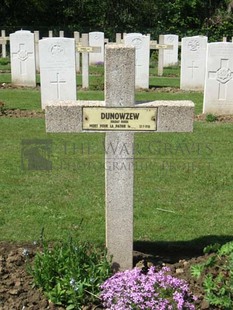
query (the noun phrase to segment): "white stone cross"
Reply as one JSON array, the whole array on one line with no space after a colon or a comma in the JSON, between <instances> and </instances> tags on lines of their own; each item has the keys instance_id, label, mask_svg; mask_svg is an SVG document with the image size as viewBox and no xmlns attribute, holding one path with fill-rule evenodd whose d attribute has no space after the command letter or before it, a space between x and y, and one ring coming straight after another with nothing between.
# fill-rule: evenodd
<instances>
[{"instance_id":1,"label":"white stone cross","mask_svg":"<svg viewBox=\"0 0 233 310\"><path fill-rule=\"evenodd\" d=\"M81 53L82 53L82 88L89 88L89 53L100 53L101 51L101 47L93 46L89 46L89 38L88 34L82 34L81 43L76 44L76 52Z\"/></svg>"},{"instance_id":2,"label":"white stone cross","mask_svg":"<svg viewBox=\"0 0 233 310\"><path fill-rule=\"evenodd\" d=\"M229 67L229 59L221 59L220 62L220 66L218 70L216 71L209 71L208 77L211 79L213 79L217 80L219 84L218 93L218 99L223 100L227 99L226 98L226 93L227 83L232 79L233 75L233 73Z\"/></svg>"},{"instance_id":3,"label":"white stone cross","mask_svg":"<svg viewBox=\"0 0 233 310\"><path fill-rule=\"evenodd\" d=\"M2 45L2 57L5 58L6 58L6 46L8 40L9 42L9 37L6 37L5 30L1 30L0 45Z\"/></svg>"},{"instance_id":4,"label":"white stone cross","mask_svg":"<svg viewBox=\"0 0 233 310\"><path fill-rule=\"evenodd\" d=\"M123 270L132 268L133 260L133 188L134 171L132 170L134 159L134 132L191 132L193 128L194 104L190 101L157 101L135 105L135 51L134 47L115 44L110 44L106 46L105 55L105 101L69 101L51 102L45 108L46 130L48 133L75 132L106 132L105 142L105 184L106 224L106 245L109 255L113 257L112 263L116 270ZM128 169L112 169L112 167L132 167Z\"/></svg>"},{"instance_id":5,"label":"white stone cross","mask_svg":"<svg viewBox=\"0 0 233 310\"><path fill-rule=\"evenodd\" d=\"M164 59L164 51L167 50L171 50L173 49L173 45L171 44L164 44L164 35L160 35L159 38L159 44L151 44L150 49L157 49L159 50L158 61L158 76L162 76L163 75Z\"/></svg>"}]
</instances>

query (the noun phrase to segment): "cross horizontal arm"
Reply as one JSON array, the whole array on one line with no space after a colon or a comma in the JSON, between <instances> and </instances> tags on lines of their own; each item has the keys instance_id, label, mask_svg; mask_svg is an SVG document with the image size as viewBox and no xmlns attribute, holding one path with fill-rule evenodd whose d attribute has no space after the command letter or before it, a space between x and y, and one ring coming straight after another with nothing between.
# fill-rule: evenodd
<instances>
[{"instance_id":1,"label":"cross horizontal arm","mask_svg":"<svg viewBox=\"0 0 233 310\"><path fill-rule=\"evenodd\" d=\"M154 43L150 44L150 49L169 49L169 50L173 49L173 45L163 44L152 44Z\"/></svg>"},{"instance_id":2,"label":"cross horizontal arm","mask_svg":"<svg viewBox=\"0 0 233 310\"><path fill-rule=\"evenodd\" d=\"M83 107L93 107L94 110L98 107L105 107L105 101L83 101L79 100L77 101L54 101L49 103L45 109L46 131L51 133L54 132L66 133L71 132L94 132L98 131L93 128L93 130L87 130L83 129ZM152 101L154 102L149 102L138 104L134 106L135 113L141 109L139 108L156 108L156 129L151 132L193 132L194 104L192 101ZM123 108L114 107L116 112ZM137 132L144 132L143 127L142 130L137 130ZM99 132L104 132L107 130L98 130ZM123 128L119 131L125 131Z\"/></svg>"},{"instance_id":3,"label":"cross horizontal arm","mask_svg":"<svg viewBox=\"0 0 233 310\"><path fill-rule=\"evenodd\" d=\"M101 47L99 46L83 46L79 44L77 44L76 47L76 51L82 53L101 53Z\"/></svg>"},{"instance_id":4,"label":"cross horizontal arm","mask_svg":"<svg viewBox=\"0 0 233 310\"><path fill-rule=\"evenodd\" d=\"M7 42L9 39L9 37L0 37L0 44L7 44Z\"/></svg>"}]
</instances>

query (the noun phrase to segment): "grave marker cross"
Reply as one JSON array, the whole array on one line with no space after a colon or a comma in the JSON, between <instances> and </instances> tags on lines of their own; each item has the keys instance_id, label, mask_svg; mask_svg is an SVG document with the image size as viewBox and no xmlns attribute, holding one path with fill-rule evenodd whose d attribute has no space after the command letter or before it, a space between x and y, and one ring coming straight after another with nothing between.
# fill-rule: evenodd
<instances>
[{"instance_id":1,"label":"grave marker cross","mask_svg":"<svg viewBox=\"0 0 233 310\"><path fill-rule=\"evenodd\" d=\"M143 131L150 126L151 121L156 123L156 126L152 126L151 131L166 132L192 132L193 126L194 104L190 101L156 102L156 101L135 106L134 98L135 92L135 51L134 47L115 44L110 44L106 46L105 55L105 101L96 101L52 102L46 106L45 110L46 126L46 132L87 132L89 130L83 129L86 122L90 123L90 119L98 114L102 116L99 110L111 111L110 115L115 119L113 123L109 119L109 124L105 139L105 150L108 150L105 155L105 182L106 216L106 245L109 255L113 256L113 264L116 269L124 270L132 268L133 258L133 175L134 131L111 129L119 115L122 115L125 125L126 119L123 109L132 109L135 113L126 114L131 119L126 127L132 129L134 115L138 117L139 127L139 131ZM148 111L155 111L152 118L150 113L149 120L140 122L142 110ZM89 131L93 132L95 127L101 126L97 120L95 124L91 123ZM86 114L87 107L94 110L90 115ZM131 167L122 169L112 169L112 167Z\"/></svg>"},{"instance_id":2,"label":"grave marker cross","mask_svg":"<svg viewBox=\"0 0 233 310\"><path fill-rule=\"evenodd\" d=\"M76 52L81 53L82 53L82 88L89 88L89 53L100 53L101 51L101 47L93 46L89 46L89 38L88 34L82 34L81 43L76 44Z\"/></svg>"}]
</instances>

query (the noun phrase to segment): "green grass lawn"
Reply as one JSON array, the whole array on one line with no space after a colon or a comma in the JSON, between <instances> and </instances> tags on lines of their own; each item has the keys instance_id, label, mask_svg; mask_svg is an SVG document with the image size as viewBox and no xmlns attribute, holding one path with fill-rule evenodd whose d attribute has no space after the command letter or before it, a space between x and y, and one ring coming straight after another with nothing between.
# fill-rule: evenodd
<instances>
[{"instance_id":1,"label":"green grass lawn","mask_svg":"<svg viewBox=\"0 0 233 310\"><path fill-rule=\"evenodd\" d=\"M17 241L32 241L38 239L42 228L44 227L46 237L50 240L62 239L71 233L77 234L82 241L87 240L103 245L105 238L105 212L104 202L105 198L104 179L104 151L103 146L104 134L46 134L44 119L36 118L0 118L1 173L0 178L1 187L0 206L0 240ZM232 124L222 123L195 122L193 133L175 133L135 134L134 234L134 241L168 242L196 240L205 237L212 242L214 237L232 236L232 226L233 212L232 208L233 170L232 162L233 144L233 135ZM49 158L54 168L50 171L36 171L28 170L22 142L30 139L37 141L41 139L48 139L52 141L52 151ZM0 89L0 101L6 102L6 108L36 109L40 111L40 94L38 89ZM159 100L193 100L195 104L195 114L202 112L203 93L150 91L141 91L136 93L136 101ZM150 77L153 87L178 87L179 79L177 70L177 77ZM88 91L78 90L78 99L90 99L103 100L104 95L101 89ZM104 79L99 68L95 68L97 77ZM93 85L101 85L102 81L96 80L93 73Z\"/></svg>"}]
</instances>

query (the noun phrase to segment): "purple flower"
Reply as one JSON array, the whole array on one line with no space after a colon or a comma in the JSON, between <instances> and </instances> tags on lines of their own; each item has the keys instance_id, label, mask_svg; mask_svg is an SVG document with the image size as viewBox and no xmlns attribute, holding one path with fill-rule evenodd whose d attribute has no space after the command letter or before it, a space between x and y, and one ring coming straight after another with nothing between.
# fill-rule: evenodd
<instances>
[{"instance_id":1,"label":"purple flower","mask_svg":"<svg viewBox=\"0 0 233 310\"><path fill-rule=\"evenodd\" d=\"M180 310L194 310L195 308L192 302L196 299L194 297L189 291L188 284L183 280L172 277L169 273L170 269L167 267L163 267L160 271L156 272L155 267L150 267L147 274L142 273L140 269L136 268L117 273L107 280L101 285L101 297L104 307L109 310L148 310L152 309L165 310L171 310L175 309Z\"/></svg>"}]
</instances>

